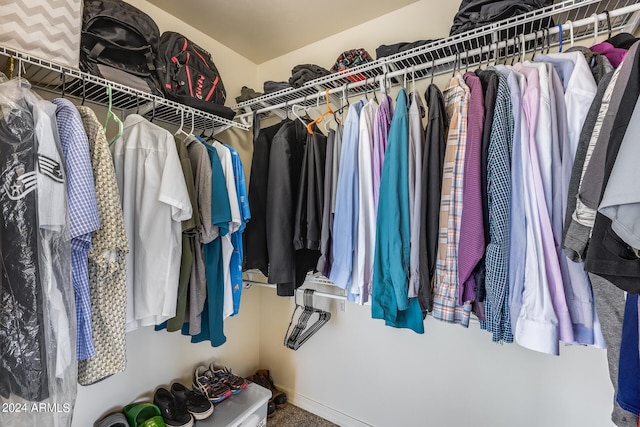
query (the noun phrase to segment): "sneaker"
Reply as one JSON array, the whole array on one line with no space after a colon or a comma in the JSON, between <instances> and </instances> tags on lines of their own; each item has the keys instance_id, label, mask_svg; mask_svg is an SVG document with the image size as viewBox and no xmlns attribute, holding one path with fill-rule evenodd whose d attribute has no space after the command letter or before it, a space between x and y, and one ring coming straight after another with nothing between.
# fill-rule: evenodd
<instances>
[{"instance_id":1,"label":"sneaker","mask_svg":"<svg viewBox=\"0 0 640 427\"><path fill-rule=\"evenodd\" d=\"M186 388L183 384L177 383L173 383L170 390L178 403L185 406L188 412L193 416L195 420L202 420L207 418L213 414L214 408L213 404L204 396Z\"/></svg>"},{"instance_id":2,"label":"sneaker","mask_svg":"<svg viewBox=\"0 0 640 427\"><path fill-rule=\"evenodd\" d=\"M171 393L164 388L160 388L155 392L154 399L154 404L158 407L167 427L192 427L194 423L193 417L188 412L185 406L179 403Z\"/></svg>"},{"instance_id":3,"label":"sneaker","mask_svg":"<svg viewBox=\"0 0 640 427\"><path fill-rule=\"evenodd\" d=\"M217 403L222 401L231 395L232 393L229 387L220 381L204 366L198 366L194 372L193 379L193 385L192 387L195 392L204 396L212 403Z\"/></svg>"},{"instance_id":4,"label":"sneaker","mask_svg":"<svg viewBox=\"0 0 640 427\"><path fill-rule=\"evenodd\" d=\"M228 368L210 363L209 370L213 375L230 388L233 394L236 394L247 388L247 384L244 378L238 376L232 373Z\"/></svg>"},{"instance_id":5,"label":"sneaker","mask_svg":"<svg viewBox=\"0 0 640 427\"><path fill-rule=\"evenodd\" d=\"M287 402L287 398L286 393L276 388L274 384L273 380L268 369L261 369L255 372L254 378L254 382L272 391L272 397L275 404L278 409L282 408Z\"/></svg>"}]
</instances>

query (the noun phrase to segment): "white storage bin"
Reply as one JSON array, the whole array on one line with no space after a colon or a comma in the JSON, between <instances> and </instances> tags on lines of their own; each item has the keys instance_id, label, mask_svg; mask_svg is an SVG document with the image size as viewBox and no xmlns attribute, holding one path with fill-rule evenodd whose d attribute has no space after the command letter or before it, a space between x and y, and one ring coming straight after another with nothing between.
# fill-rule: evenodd
<instances>
[{"instance_id":1,"label":"white storage bin","mask_svg":"<svg viewBox=\"0 0 640 427\"><path fill-rule=\"evenodd\" d=\"M79 49L82 20L82 0L16 0L9 2L0 2L0 45L30 54L59 64L77 69L79 62Z\"/></svg>"},{"instance_id":2,"label":"white storage bin","mask_svg":"<svg viewBox=\"0 0 640 427\"><path fill-rule=\"evenodd\" d=\"M262 427L266 426L268 402L272 395L271 391L254 383L249 383L246 389L239 393L228 398L222 402L216 405L213 415L207 419L196 423L196 427Z\"/></svg>"}]
</instances>

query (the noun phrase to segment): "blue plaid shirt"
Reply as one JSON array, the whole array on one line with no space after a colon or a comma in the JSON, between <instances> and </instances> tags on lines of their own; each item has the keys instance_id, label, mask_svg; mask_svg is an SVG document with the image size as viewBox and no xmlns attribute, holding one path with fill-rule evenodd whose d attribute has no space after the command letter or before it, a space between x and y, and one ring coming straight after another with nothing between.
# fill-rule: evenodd
<instances>
[{"instance_id":1,"label":"blue plaid shirt","mask_svg":"<svg viewBox=\"0 0 640 427\"><path fill-rule=\"evenodd\" d=\"M78 360L89 359L95 355L95 351L92 338L92 325L88 267L88 253L91 248L91 234L99 228L99 218L94 178L88 141L79 112L71 102L65 99L58 98L52 101L57 106L56 113L57 124L66 165L69 220L70 227L72 256L71 255L72 277L75 295L77 328L77 340L76 347Z\"/></svg>"}]
</instances>

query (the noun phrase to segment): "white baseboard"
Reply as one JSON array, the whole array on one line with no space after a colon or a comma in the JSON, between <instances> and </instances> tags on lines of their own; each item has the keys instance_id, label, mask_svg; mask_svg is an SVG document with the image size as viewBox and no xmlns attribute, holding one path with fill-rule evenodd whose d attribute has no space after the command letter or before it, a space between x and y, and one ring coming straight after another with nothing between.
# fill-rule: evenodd
<instances>
[{"instance_id":1,"label":"white baseboard","mask_svg":"<svg viewBox=\"0 0 640 427\"><path fill-rule=\"evenodd\" d=\"M276 385L277 388L286 392L288 402L298 407L321 417L342 427L372 427L371 425L350 416L325 405L305 396L288 389Z\"/></svg>"}]
</instances>

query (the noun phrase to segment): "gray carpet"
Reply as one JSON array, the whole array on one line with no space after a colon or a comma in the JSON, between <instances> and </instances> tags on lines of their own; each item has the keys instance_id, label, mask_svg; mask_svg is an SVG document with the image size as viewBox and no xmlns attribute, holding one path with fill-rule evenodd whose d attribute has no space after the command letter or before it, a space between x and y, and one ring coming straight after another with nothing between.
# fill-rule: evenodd
<instances>
[{"instance_id":1,"label":"gray carpet","mask_svg":"<svg viewBox=\"0 0 640 427\"><path fill-rule=\"evenodd\" d=\"M302 409L290 404L286 404L282 409L277 409L272 417L268 418L267 423L267 427L337 427L337 425Z\"/></svg>"}]
</instances>

